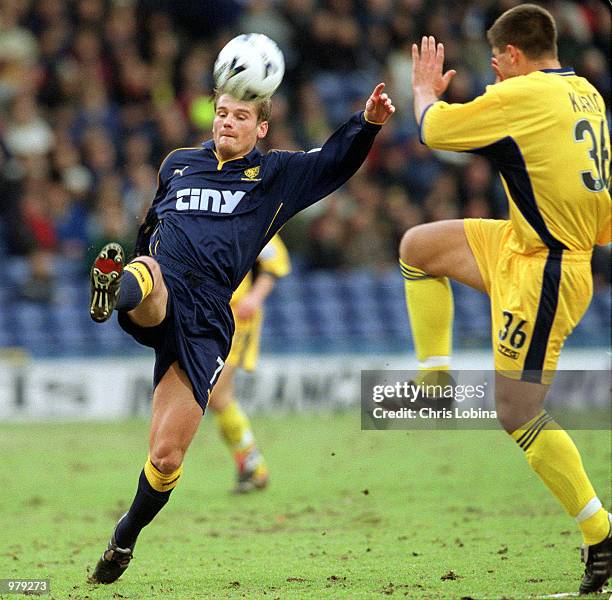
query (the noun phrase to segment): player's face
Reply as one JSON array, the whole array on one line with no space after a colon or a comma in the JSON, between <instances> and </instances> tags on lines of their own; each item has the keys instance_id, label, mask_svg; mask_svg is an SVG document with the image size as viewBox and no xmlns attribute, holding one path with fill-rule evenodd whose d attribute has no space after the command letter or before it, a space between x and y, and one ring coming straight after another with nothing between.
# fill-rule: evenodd
<instances>
[{"instance_id":1,"label":"player's face","mask_svg":"<svg viewBox=\"0 0 612 600\"><path fill-rule=\"evenodd\" d=\"M268 123L264 121L258 123L257 114L257 105L252 102L238 101L228 94L224 94L218 99L213 124L213 138L217 153L222 160L229 160L243 156L252 150L259 139L263 139L267 133Z\"/></svg>"}]
</instances>

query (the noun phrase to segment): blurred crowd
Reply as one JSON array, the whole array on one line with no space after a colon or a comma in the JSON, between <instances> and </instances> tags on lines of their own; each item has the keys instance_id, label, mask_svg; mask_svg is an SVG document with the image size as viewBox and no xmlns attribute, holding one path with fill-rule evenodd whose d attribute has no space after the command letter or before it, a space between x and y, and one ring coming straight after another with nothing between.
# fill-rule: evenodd
<instances>
[{"instance_id":1,"label":"blurred crowd","mask_svg":"<svg viewBox=\"0 0 612 600\"><path fill-rule=\"evenodd\" d=\"M498 178L484 158L431 151L420 144L411 106L411 43L429 32L445 43L448 66L458 70L446 99L461 102L471 99L493 80L485 31L501 11L520 3L514 0L33 0L0 0L0 254L26 256L31 273L22 293L31 298L47 298L57 256L82 264L83 274L99 245L112 238L132 247L135 232L154 195L157 184L157 169L164 156L175 147L195 145L208 138L212 124L212 64L221 46L238 32L263 32L277 41L285 53L288 73L274 101L270 133L261 148L306 149L319 146L339 123L361 107L376 82L385 81L398 113L382 131L365 167L341 190L304 213L282 231L289 247L306 268L383 268L396 263L398 241L405 230L424 221L460 217L505 217L506 203ZM610 11L602 0L541 1L558 19L561 63L589 78L610 104L609 44Z\"/></svg>"}]
</instances>

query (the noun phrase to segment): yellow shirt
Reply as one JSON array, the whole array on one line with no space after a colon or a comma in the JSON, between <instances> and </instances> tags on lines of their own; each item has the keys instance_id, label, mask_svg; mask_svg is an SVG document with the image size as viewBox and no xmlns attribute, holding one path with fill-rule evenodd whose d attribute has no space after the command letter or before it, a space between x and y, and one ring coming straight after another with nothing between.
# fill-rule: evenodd
<instances>
[{"instance_id":1,"label":"yellow shirt","mask_svg":"<svg viewBox=\"0 0 612 600\"><path fill-rule=\"evenodd\" d=\"M286 247L278 235L275 235L262 250L257 258L258 273L267 273L279 278L288 275L291 270L291 264L288 252ZM253 271L250 271L245 277L233 295L230 305L233 306L248 292L252 285L253 281Z\"/></svg>"},{"instance_id":2,"label":"yellow shirt","mask_svg":"<svg viewBox=\"0 0 612 600\"><path fill-rule=\"evenodd\" d=\"M515 77L488 87L483 95L466 104L433 103L425 112L421 124L421 140L430 147L445 150L474 152L490 157L500 172L510 207L510 216L515 234L511 250L522 253L529 253L541 249L589 251L596 244L611 242L610 229L611 200L608 185L610 154L610 139L603 98L586 79L576 76L572 69L550 69Z\"/></svg>"}]
</instances>

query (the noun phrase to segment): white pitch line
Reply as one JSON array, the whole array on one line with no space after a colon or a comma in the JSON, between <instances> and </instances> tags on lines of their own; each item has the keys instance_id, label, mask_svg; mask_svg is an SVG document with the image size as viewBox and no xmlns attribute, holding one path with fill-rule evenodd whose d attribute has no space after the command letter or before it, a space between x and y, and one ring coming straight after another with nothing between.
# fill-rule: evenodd
<instances>
[{"instance_id":1,"label":"white pitch line","mask_svg":"<svg viewBox=\"0 0 612 600\"><path fill-rule=\"evenodd\" d=\"M580 593L574 592L570 592L566 593L561 593L546 595L536 596L533 598L542 598L540 599L549 598L561 598L578 597ZM605 589L599 594L595 597L603 597L604 594L610 593L611 590ZM612 600L612 596L611 594L608 600Z\"/></svg>"}]
</instances>

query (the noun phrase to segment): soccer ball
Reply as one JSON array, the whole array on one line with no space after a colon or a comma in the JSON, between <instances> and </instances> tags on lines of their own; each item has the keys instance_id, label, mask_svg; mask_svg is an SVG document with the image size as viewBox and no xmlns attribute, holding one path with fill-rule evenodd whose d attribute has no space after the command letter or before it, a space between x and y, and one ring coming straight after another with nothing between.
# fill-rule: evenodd
<instances>
[{"instance_id":1,"label":"soccer ball","mask_svg":"<svg viewBox=\"0 0 612 600\"><path fill-rule=\"evenodd\" d=\"M263 34L252 33L239 35L228 42L220 52L215 62L214 69L214 76L216 88L222 93L227 93L238 100L245 101L257 100L271 97L282 81L285 68L284 58L281 50L275 42Z\"/></svg>"}]
</instances>

